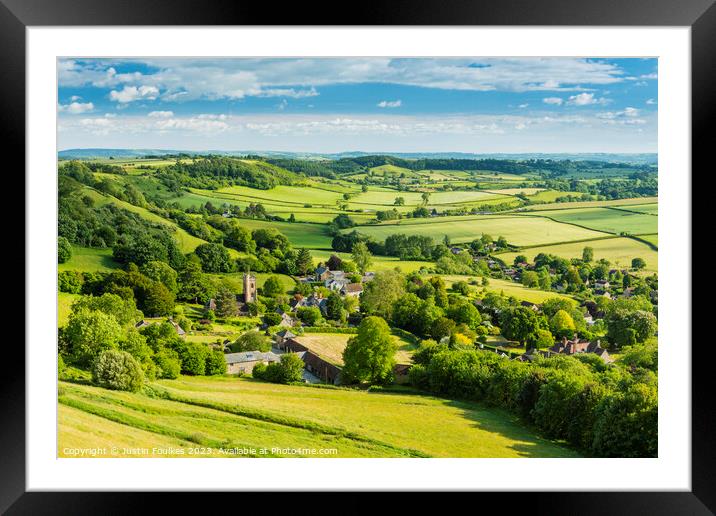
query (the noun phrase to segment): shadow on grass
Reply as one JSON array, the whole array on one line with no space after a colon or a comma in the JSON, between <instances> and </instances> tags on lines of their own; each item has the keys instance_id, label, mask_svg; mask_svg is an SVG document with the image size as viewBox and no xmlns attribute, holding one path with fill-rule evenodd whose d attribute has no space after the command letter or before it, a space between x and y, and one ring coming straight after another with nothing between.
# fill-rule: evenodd
<instances>
[{"instance_id":1,"label":"shadow on grass","mask_svg":"<svg viewBox=\"0 0 716 516\"><path fill-rule=\"evenodd\" d=\"M456 400L448 400L447 405L459 409L464 417L472 421L475 427L488 432L498 434L514 442L508 447L516 451L521 458L578 458L582 456L567 444L540 437L537 430L532 428L517 416L499 408L491 407L481 403Z\"/></svg>"}]
</instances>

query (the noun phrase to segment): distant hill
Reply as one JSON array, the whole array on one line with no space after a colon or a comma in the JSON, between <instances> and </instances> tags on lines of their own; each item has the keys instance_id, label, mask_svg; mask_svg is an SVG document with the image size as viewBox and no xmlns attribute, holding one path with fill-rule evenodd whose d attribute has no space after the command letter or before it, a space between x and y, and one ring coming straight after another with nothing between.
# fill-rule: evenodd
<instances>
[{"instance_id":1,"label":"distant hill","mask_svg":"<svg viewBox=\"0 0 716 516\"><path fill-rule=\"evenodd\" d=\"M70 149L58 151L59 159L66 159L131 158L137 158L145 156L159 156L169 154L205 155L210 154L227 156L244 155L251 155L278 158L307 159L332 159L351 158L376 155L387 155L405 159L433 158L438 159L500 159L523 160L530 159L588 161L597 161L644 164L658 164L658 155L654 153L504 153L427 152L421 153L351 151L336 153L307 153L276 151L267 151L245 150L227 151L211 150L195 151L164 149L117 149L90 148L86 149Z\"/></svg>"}]
</instances>

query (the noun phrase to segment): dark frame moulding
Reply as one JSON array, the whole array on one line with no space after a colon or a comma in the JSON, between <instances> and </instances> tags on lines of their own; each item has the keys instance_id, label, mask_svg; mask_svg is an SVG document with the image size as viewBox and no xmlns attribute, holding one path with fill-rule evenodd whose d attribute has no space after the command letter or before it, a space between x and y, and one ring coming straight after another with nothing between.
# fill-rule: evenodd
<instances>
[{"instance_id":1,"label":"dark frame moulding","mask_svg":"<svg viewBox=\"0 0 716 516\"><path fill-rule=\"evenodd\" d=\"M7 151L2 155L19 158L15 170L25 169L25 31L27 26L200 25L324 25L571 26L691 26L692 112L692 163L705 165L716 145L714 123L716 113L716 7L713 0L546 0L527 2L519 0L479 1L455 0L399 0L379 2L367 0L351 9L348 4L284 3L277 9L271 3L209 0L121 0L101 3L95 0L0 0L0 67L6 80L0 82L0 145ZM714 380L709 342L692 350L692 492L583 492L451 493L465 502L489 508L490 502L512 508L523 507L531 514L713 514L716 509L716 459L716 420L713 400ZM15 367L3 369L1 394L0 457L0 511L10 514L122 514L147 509L147 502L161 502L166 512L189 508L189 493L137 493L25 492L25 358L23 348L8 339L3 347L3 361ZM318 509L310 493L270 494L270 498L227 493L210 494L213 507L240 500L243 509L272 505L275 501L289 502L292 513ZM376 507L375 493L345 493L337 505L346 513L365 513ZM401 508L407 511L424 503L425 493L402 495ZM18 245L14 265L21 268L25 253ZM24 226L15 225L16 242L24 240ZM15 174L18 189L25 193L23 176ZM333 14L340 4L343 17Z\"/></svg>"}]
</instances>

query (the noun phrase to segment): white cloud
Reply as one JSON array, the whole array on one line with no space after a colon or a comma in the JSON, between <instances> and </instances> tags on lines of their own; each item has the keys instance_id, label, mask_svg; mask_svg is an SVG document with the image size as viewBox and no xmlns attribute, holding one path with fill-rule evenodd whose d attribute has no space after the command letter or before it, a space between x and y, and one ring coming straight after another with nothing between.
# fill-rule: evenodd
<instances>
[{"instance_id":1,"label":"white cloud","mask_svg":"<svg viewBox=\"0 0 716 516\"><path fill-rule=\"evenodd\" d=\"M73 102L75 102L82 99L82 97L77 95L74 95L70 97L70 101Z\"/></svg>"},{"instance_id":2,"label":"white cloud","mask_svg":"<svg viewBox=\"0 0 716 516\"><path fill-rule=\"evenodd\" d=\"M605 123L613 125L615 124L622 125L644 125L648 122L644 119L640 118L641 112L640 110L633 107L626 107L624 110L620 111L597 113L599 114L595 115Z\"/></svg>"},{"instance_id":3,"label":"white cloud","mask_svg":"<svg viewBox=\"0 0 716 516\"><path fill-rule=\"evenodd\" d=\"M378 103L377 106L381 108L396 108L402 106L402 102L399 98L398 100L392 101L383 100Z\"/></svg>"},{"instance_id":4,"label":"white cloud","mask_svg":"<svg viewBox=\"0 0 716 516\"><path fill-rule=\"evenodd\" d=\"M554 105L562 105L563 103L563 99L558 97L549 97L547 98L543 98L543 102L547 104Z\"/></svg>"},{"instance_id":5,"label":"white cloud","mask_svg":"<svg viewBox=\"0 0 716 516\"><path fill-rule=\"evenodd\" d=\"M599 104L602 105L606 104L610 102L610 100L605 98L595 98L594 93L582 93L568 97L567 104L571 105L582 106Z\"/></svg>"},{"instance_id":6,"label":"white cloud","mask_svg":"<svg viewBox=\"0 0 716 516\"><path fill-rule=\"evenodd\" d=\"M71 114L78 114L90 112L94 110L94 105L92 102L84 103L76 102L72 102L67 105L59 105L57 109L61 112L65 112Z\"/></svg>"},{"instance_id":7,"label":"white cloud","mask_svg":"<svg viewBox=\"0 0 716 516\"><path fill-rule=\"evenodd\" d=\"M169 118L173 117L174 113L171 111L151 111L147 116L151 118Z\"/></svg>"},{"instance_id":8,"label":"white cloud","mask_svg":"<svg viewBox=\"0 0 716 516\"><path fill-rule=\"evenodd\" d=\"M285 98L281 100L277 106L276 106L278 110L282 111L287 107L288 103L286 99Z\"/></svg>"},{"instance_id":9,"label":"white cloud","mask_svg":"<svg viewBox=\"0 0 716 516\"><path fill-rule=\"evenodd\" d=\"M655 99L649 98L645 103L648 105L653 105L657 104L657 101Z\"/></svg>"},{"instance_id":10,"label":"white cloud","mask_svg":"<svg viewBox=\"0 0 716 516\"><path fill-rule=\"evenodd\" d=\"M518 107L521 109L527 108L530 105L527 103L522 103L524 104L520 104Z\"/></svg>"},{"instance_id":11,"label":"white cloud","mask_svg":"<svg viewBox=\"0 0 716 516\"><path fill-rule=\"evenodd\" d=\"M640 76L640 79L654 80L658 78L658 77L657 73L652 73L648 74L645 74Z\"/></svg>"},{"instance_id":12,"label":"white cloud","mask_svg":"<svg viewBox=\"0 0 716 516\"><path fill-rule=\"evenodd\" d=\"M120 91L112 90L109 95L110 100L124 104L143 99L146 100L152 100L156 99L159 93L158 87L143 85L139 87L133 86L126 86Z\"/></svg>"},{"instance_id":13,"label":"white cloud","mask_svg":"<svg viewBox=\"0 0 716 516\"><path fill-rule=\"evenodd\" d=\"M315 88L322 85L376 82L443 89L482 91L586 91L584 85L605 85L625 81L627 77L618 65L594 59L566 58L324 58L278 59L236 58L226 59L189 58L156 58L158 59L90 60L67 59L58 61L60 87L92 85L101 88L112 88L116 90L115 96L128 97L119 87L151 86L162 92L162 100L179 101L198 99L243 98L249 96L275 96L293 98L313 97L320 93ZM117 74L116 68L138 62L147 65L150 71Z\"/></svg>"}]
</instances>

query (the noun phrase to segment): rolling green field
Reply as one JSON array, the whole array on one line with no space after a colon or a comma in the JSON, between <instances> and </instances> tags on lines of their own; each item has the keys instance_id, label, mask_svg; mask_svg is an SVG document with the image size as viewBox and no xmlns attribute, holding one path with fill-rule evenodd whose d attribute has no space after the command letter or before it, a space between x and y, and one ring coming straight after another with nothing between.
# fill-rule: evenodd
<instances>
[{"instance_id":1,"label":"rolling green field","mask_svg":"<svg viewBox=\"0 0 716 516\"><path fill-rule=\"evenodd\" d=\"M651 235L641 235L637 238L644 240L658 247L658 234L653 234Z\"/></svg>"},{"instance_id":2,"label":"rolling green field","mask_svg":"<svg viewBox=\"0 0 716 516\"><path fill-rule=\"evenodd\" d=\"M564 209L589 208L611 206L626 206L650 204L658 201L658 197L645 197L641 198L634 198L603 201L587 201L556 203L550 203L546 204L529 206L523 209L525 211L540 211Z\"/></svg>"},{"instance_id":3,"label":"rolling green field","mask_svg":"<svg viewBox=\"0 0 716 516\"><path fill-rule=\"evenodd\" d=\"M275 228L287 237L293 246L300 247L304 247L312 249L331 249L331 238L328 234L326 225L311 223L299 223L279 222L256 219L240 219L239 224L249 230Z\"/></svg>"},{"instance_id":4,"label":"rolling green field","mask_svg":"<svg viewBox=\"0 0 716 516\"><path fill-rule=\"evenodd\" d=\"M191 457L188 449L200 447L213 448L206 456L223 457L240 457L220 453L219 449L254 448L269 448L269 456L306 456L306 453L295 455L285 449L329 448L337 451L332 457L578 457L578 453L556 443L539 437L508 413L479 404L408 393L385 393L294 385L269 384L245 378L210 377L181 377L176 380L162 380L149 385L153 397L63 382L59 382L59 413L58 444L59 456L67 456L63 449L70 447L141 447L149 449L138 456L158 456L151 448L171 448L176 457Z\"/></svg>"},{"instance_id":5,"label":"rolling green field","mask_svg":"<svg viewBox=\"0 0 716 516\"><path fill-rule=\"evenodd\" d=\"M342 355L348 341L353 335L348 334L328 333L307 333L294 339L304 345L312 351L325 359L329 362L339 366L343 365ZM411 358L416 349L415 345L409 341L401 337L393 335L398 349L395 356L398 364L408 364L412 363Z\"/></svg>"},{"instance_id":6,"label":"rolling green field","mask_svg":"<svg viewBox=\"0 0 716 516\"><path fill-rule=\"evenodd\" d=\"M120 265L112 259L112 248L88 248L76 246L72 246L72 254L71 259L64 263L58 265L58 271L73 270L87 272L109 272L120 267Z\"/></svg>"},{"instance_id":7,"label":"rolling green field","mask_svg":"<svg viewBox=\"0 0 716 516\"><path fill-rule=\"evenodd\" d=\"M541 211L539 215L549 217L558 221L584 226L596 230L618 234L624 232L632 234L646 234L658 232L658 218L653 216L620 209L604 208L582 208L571 210Z\"/></svg>"},{"instance_id":8,"label":"rolling green field","mask_svg":"<svg viewBox=\"0 0 716 516\"><path fill-rule=\"evenodd\" d=\"M375 272L386 270L391 270L397 267L401 269L404 273L408 273L420 270L422 267L431 268L434 266L434 262L422 261L409 261L411 260L401 261L398 257L377 256L373 256L370 269ZM351 254L322 250L310 249L315 264L328 260L333 253L344 260L351 260Z\"/></svg>"},{"instance_id":9,"label":"rolling green field","mask_svg":"<svg viewBox=\"0 0 716 516\"><path fill-rule=\"evenodd\" d=\"M656 272L658 267L658 253L645 244L630 238L622 237L613 238L584 242L568 243L550 246L542 246L525 249L518 252L501 253L497 256L507 263L512 263L516 256L522 254L532 261L538 253L547 253L569 259L574 258L581 258L584 247L588 246L594 248L594 260L607 259L613 264L623 267L629 267L633 258L638 257L643 258L646 263L646 270Z\"/></svg>"},{"instance_id":10,"label":"rolling green field","mask_svg":"<svg viewBox=\"0 0 716 516\"><path fill-rule=\"evenodd\" d=\"M475 216L416 219L399 223L383 224L358 227L359 231L383 242L387 236L398 233L410 235L432 236L436 241L447 235L453 243L469 242L479 237L484 233L493 237L504 236L511 245L523 246L599 238L606 235L603 233L566 224L562 224L546 218L517 216Z\"/></svg>"},{"instance_id":11,"label":"rolling green field","mask_svg":"<svg viewBox=\"0 0 716 516\"><path fill-rule=\"evenodd\" d=\"M480 284L476 286L471 286L471 289L481 292L485 290L489 292L493 292L510 297L514 297L519 300L539 304L548 299L557 297L563 299L573 300L570 296L554 292L545 291L537 289L525 287L519 283L495 278L488 278L489 284L484 287ZM448 287L458 281L469 281L476 278L472 276L445 275L441 275ZM504 255L499 256L504 258Z\"/></svg>"}]
</instances>

